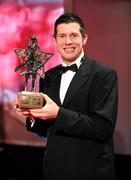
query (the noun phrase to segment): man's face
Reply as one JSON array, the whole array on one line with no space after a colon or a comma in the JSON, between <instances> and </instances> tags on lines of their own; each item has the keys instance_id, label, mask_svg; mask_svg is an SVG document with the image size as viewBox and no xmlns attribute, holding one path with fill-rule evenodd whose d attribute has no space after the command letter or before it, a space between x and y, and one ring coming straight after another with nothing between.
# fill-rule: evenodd
<instances>
[{"instance_id":1,"label":"man's face","mask_svg":"<svg viewBox=\"0 0 131 180\"><path fill-rule=\"evenodd\" d=\"M83 46L86 44L87 39L87 35L84 36L84 38L80 32L80 26L79 24L75 22L70 22L72 23L63 23L58 25L57 27L57 31L56 40L55 38L56 45L61 56L63 61L67 63L67 64L73 62L80 54L83 50Z\"/></svg>"}]
</instances>

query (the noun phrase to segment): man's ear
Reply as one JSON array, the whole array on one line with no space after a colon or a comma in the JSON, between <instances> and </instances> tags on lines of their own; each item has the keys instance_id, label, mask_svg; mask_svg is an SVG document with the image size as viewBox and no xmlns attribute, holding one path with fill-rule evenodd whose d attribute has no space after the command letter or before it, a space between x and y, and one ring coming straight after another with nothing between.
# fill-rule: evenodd
<instances>
[{"instance_id":1,"label":"man's ear","mask_svg":"<svg viewBox=\"0 0 131 180\"><path fill-rule=\"evenodd\" d=\"M56 39L54 37L54 43L57 48L57 46Z\"/></svg>"},{"instance_id":2,"label":"man's ear","mask_svg":"<svg viewBox=\"0 0 131 180\"><path fill-rule=\"evenodd\" d=\"M87 43L88 37L88 35L86 33L83 38L83 46Z\"/></svg>"}]
</instances>

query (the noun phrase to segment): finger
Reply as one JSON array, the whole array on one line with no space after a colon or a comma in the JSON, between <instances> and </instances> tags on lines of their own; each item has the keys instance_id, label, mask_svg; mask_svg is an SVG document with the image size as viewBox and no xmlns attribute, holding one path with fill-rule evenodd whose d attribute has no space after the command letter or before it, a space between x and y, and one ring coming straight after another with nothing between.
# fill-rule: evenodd
<instances>
[{"instance_id":1,"label":"finger","mask_svg":"<svg viewBox=\"0 0 131 180\"><path fill-rule=\"evenodd\" d=\"M42 96L46 99L50 99L49 98L46 94L42 93L41 92Z\"/></svg>"},{"instance_id":2,"label":"finger","mask_svg":"<svg viewBox=\"0 0 131 180\"><path fill-rule=\"evenodd\" d=\"M18 108L18 99L16 99L13 101L14 107L14 108Z\"/></svg>"}]
</instances>

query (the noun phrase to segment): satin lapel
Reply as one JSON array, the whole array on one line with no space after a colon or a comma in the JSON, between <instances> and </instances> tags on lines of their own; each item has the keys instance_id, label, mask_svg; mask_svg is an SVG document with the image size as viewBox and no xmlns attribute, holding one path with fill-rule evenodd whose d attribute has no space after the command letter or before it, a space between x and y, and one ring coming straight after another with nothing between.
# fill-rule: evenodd
<instances>
[{"instance_id":1,"label":"satin lapel","mask_svg":"<svg viewBox=\"0 0 131 180\"><path fill-rule=\"evenodd\" d=\"M49 97L53 100L60 106L61 104L59 96L60 82L61 78L61 74L60 73L56 75L53 76L55 76L52 82L51 83L50 87L49 85L48 93Z\"/></svg>"},{"instance_id":2,"label":"satin lapel","mask_svg":"<svg viewBox=\"0 0 131 180\"><path fill-rule=\"evenodd\" d=\"M66 94L63 104L64 107L67 106L67 105L73 97L77 91L81 88L86 81L87 81L89 73L89 69L88 64L89 66L88 59L84 59L79 69L73 78L69 87Z\"/></svg>"}]
</instances>

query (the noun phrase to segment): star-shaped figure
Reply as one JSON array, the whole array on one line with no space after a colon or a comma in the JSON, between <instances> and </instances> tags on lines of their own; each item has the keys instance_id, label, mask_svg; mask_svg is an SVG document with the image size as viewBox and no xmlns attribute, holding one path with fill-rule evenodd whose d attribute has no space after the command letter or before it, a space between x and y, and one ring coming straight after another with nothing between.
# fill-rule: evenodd
<instances>
[{"instance_id":1,"label":"star-shaped figure","mask_svg":"<svg viewBox=\"0 0 131 180\"><path fill-rule=\"evenodd\" d=\"M25 75L25 80L24 84L25 90L28 84L28 78L29 80L31 74L32 78L32 84L31 91L34 91L35 89L35 83L37 75L37 71L43 67L44 67L45 63L54 55L51 53L49 53L40 51L40 50L36 36L32 35L29 39L28 45L26 49L16 49L14 50L20 61L20 65L16 66L15 71L20 70L21 70L22 67L25 67L25 70L18 73L21 75Z\"/></svg>"}]
</instances>

